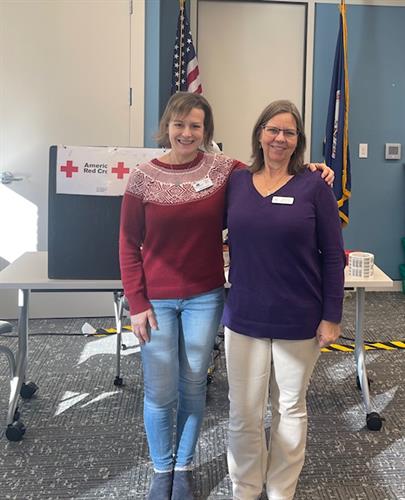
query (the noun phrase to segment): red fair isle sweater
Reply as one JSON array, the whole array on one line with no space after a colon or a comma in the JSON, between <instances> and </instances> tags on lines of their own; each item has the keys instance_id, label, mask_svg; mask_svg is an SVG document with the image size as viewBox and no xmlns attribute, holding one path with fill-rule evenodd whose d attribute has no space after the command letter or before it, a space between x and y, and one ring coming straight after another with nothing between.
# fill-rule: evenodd
<instances>
[{"instance_id":1,"label":"red fair isle sweater","mask_svg":"<svg viewBox=\"0 0 405 500\"><path fill-rule=\"evenodd\" d=\"M230 175L234 168L244 165L223 155L203 153L201 151L191 163L179 165L168 165L156 159L135 168L131 173L122 203L120 231L120 258L121 276L131 315L141 312L151 307L150 299L185 298L214 289L223 285L224 281L222 247L222 234L226 187ZM210 179L212 186L199 191L195 189L195 182L203 179Z\"/></svg>"}]
</instances>

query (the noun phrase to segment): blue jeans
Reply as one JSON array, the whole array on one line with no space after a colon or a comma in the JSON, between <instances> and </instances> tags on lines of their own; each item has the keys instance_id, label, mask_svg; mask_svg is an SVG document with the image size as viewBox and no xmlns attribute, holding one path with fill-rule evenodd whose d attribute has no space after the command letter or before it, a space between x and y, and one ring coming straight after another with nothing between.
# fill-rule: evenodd
<instances>
[{"instance_id":1,"label":"blue jeans","mask_svg":"<svg viewBox=\"0 0 405 500\"><path fill-rule=\"evenodd\" d=\"M150 342L141 347L144 377L144 422L151 456L155 471L164 472L174 469L181 470L190 469L204 414L206 394L207 372L214 343L222 313L224 300L224 292L223 287L185 299L164 299L151 301L159 328L150 332ZM176 428L176 444L173 448L173 437ZM174 426L174 410L176 410L176 426Z\"/></svg>"}]
</instances>

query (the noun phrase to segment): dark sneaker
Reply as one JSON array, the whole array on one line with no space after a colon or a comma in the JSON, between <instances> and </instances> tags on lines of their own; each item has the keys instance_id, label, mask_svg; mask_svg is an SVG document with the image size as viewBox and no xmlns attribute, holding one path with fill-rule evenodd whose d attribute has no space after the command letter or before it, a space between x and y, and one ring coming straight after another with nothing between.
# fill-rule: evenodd
<instances>
[{"instance_id":1,"label":"dark sneaker","mask_svg":"<svg viewBox=\"0 0 405 500\"><path fill-rule=\"evenodd\" d=\"M195 498L193 491L193 480L192 471L176 471L175 469L173 479L173 486L171 500L194 500Z\"/></svg>"},{"instance_id":2,"label":"dark sneaker","mask_svg":"<svg viewBox=\"0 0 405 500\"><path fill-rule=\"evenodd\" d=\"M173 473L171 470L170 472L154 473L147 498L147 500L170 500L172 492Z\"/></svg>"}]
</instances>

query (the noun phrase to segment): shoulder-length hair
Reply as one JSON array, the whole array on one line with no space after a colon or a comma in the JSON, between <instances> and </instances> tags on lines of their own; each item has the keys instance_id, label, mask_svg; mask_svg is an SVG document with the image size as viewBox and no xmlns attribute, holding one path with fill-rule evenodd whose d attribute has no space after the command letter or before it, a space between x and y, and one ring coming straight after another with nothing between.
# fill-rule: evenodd
<instances>
[{"instance_id":1,"label":"shoulder-length hair","mask_svg":"<svg viewBox=\"0 0 405 500\"><path fill-rule=\"evenodd\" d=\"M248 169L253 173L259 171L264 167L264 159L263 152L260 141L263 126L267 124L270 119L279 114L284 113L289 113L294 117L298 133L297 140L297 145L295 150L291 157L288 167L288 173L294 175L299 172L304 168L304 154L306 146L306 140L302 118L296 106L291 101L285 100L277 100L269 104L262 112L257 120L252 133L252 163Z\"/></svg>"},{"instance_id":2,"label":"shoulder-length hair","mask_svg":"<svg viewBox=\"0 0 405 500\"><path fill-rule=\"evenodd\" d=\"M160 147L170 147L168 128L169 122L175 118L179 118L188 115L193 108L201 109L204 113L204 134L203 143L204 147L207 151L210 150L214 131L214 126L213 115L211 107L207 100L201 94L186 92L178 92L170 97L160 121L159 129L155 137Z\"/></svg>"}]
</instances>

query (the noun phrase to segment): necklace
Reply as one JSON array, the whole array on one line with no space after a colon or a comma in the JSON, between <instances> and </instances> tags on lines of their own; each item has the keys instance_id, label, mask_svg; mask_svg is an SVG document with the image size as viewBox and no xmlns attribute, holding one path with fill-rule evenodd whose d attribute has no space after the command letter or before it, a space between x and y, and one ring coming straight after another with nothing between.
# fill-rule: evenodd
<instances>
[{"instance_id":1,"label":"necklace","mask_svg":"<svg viewBox=\"0 0 405 500\"><path fill-rule=\"evenodd\" d=\"M266 179L261 175L255 175L255 183L256 187L261 194L266 197L272 194L282 187L282 186L286 184L289 179L293 176L287 173L283 175L275 181L268 180L270 179Z\"/></svg>"},{"instance_id":2,"label":"necklace","mask_svg":"<svg viewBox=\"0 0 405 500\"><path fill-rule=\"evenodd\" d=\"M174 164L169 164L169 166L173 173L173 179L174 177L173 184L175 187L180 186L182 182L180 176L182 172L180 169L180 171L176 171L176 170L173 165Z\"/></svg>"},{"instance_id":3,"label":"necklace","mask_svg":"<svg viewBox=\"0 0 405 500\"><path fill-rule=\"evenodd\" d=\"M186 165L192 162L196 158L194 158L190 161L183 163L173 163L172 160L172 152L170 151L167 156L168 163L164 162L169 168L172 171L173 175L173 181L170 183L177 187L186 182L187 182L186 177L188 172L188 168L182 169L177 169L173 166L176 165Z\"/></svg>"},{"instance_id":4,"label":"necklace","mask_svg":"<svg viewBox=\"0 0 405 500\"><path fill-rule=\"evenodd\" d=\"M183 170L178 170L174 168L174 164L170 162L172 162L172 155L170 151L169 154L169 161L170 159L169 166L170 168L173 173L173 185L177 187L181 185L184 180L182 177ZM180 164L178 163L174 163L178 165Z\"/></svg>"}]
</instances>

